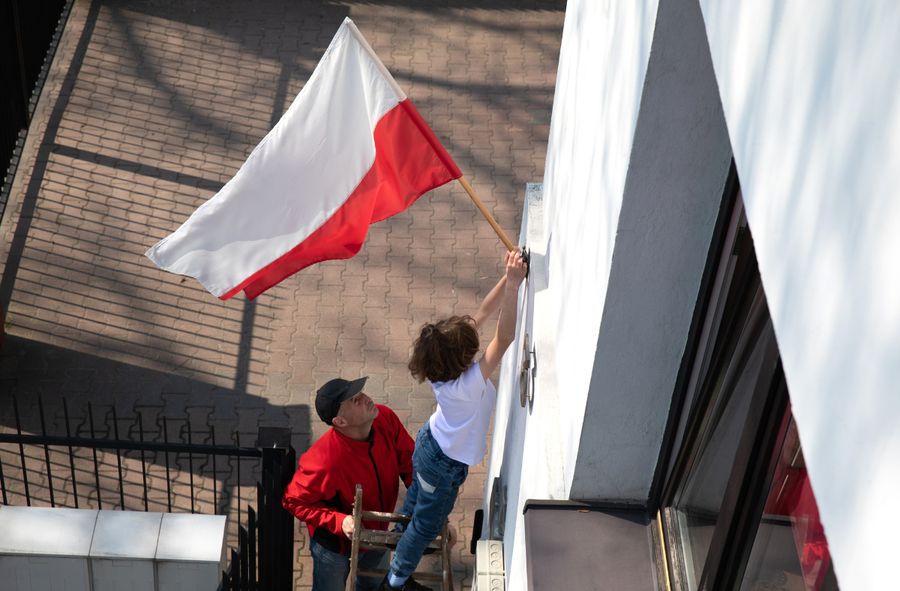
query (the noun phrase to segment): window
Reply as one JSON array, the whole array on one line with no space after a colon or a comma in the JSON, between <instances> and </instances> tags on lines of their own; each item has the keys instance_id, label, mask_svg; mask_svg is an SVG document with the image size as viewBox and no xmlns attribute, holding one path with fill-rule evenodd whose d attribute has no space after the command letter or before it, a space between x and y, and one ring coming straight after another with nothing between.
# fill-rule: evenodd
<instances>
[{"instance_id":1,"label":"window","mask_svg":"<svg viewBox=\"0 0 900 591\"><path fill-rule=\"evenodd\" d=\"M658 474L660 515L671 588L698 591L728 590L837 591L827 544L802 459L802 452L789 408L787 388L781 368L777 345L736 178L733 171L728 208L704 283L705 294L695 313L693 340L683 363L680 390L676 394Z\"/></svg>"},{"instance_id":2,"label":"window","mask_svg":"<svg viewBox=\"0 0 900 591\"><path fill-rule=\"evenodd\" d=\"M774 471L762 515L740 586L740 591L759 591L771 589L825 591L836 591L838 587L824 531L806 470L793 416L788 411L771 461Z\"/></svg>"}]
</instances>

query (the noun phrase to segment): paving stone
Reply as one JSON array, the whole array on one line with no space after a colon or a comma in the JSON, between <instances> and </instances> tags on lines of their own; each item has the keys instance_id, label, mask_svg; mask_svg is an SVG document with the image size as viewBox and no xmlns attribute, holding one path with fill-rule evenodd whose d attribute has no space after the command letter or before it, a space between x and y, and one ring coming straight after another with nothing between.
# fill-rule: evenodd
<instances>
[{"instance_id":1,"label":"paving stone","mask_svg":"<svg viewBox=\"0 0 900 591\"><path fill-rule=\"evenodd\" d=\"M422 323L448 313L472 313L501 273L502 245L456 182L430 192L405 212L374 225L358 257L308 268L250 303L240 296L224 303L206 293L195 281L161 272L142 256L147 248L172 231L226 182L299 92L344 16L352 17L510 236L517 237L525 183L541 180L564 8L562 1L512 2L508 0L327 3L289 0L249 3L236 0L76 0L33 120L0 234L0 262L4 285L12 285L6 306L7 338L0 355L0 430L15 429L8 393L18 395L21 417L28 429L40 429L35 394L43 394L48 428L60 434L65 428L61 401L66 398L73 431L88 432L87 403L96 411L95 431L108 434L110 408L123 418L140 412L147 439L159 439L164 418L172 436L182 435L186 416L207 439L212 426L220 442L239 434L243 443L251 444L260 425L290 427L300 451L325 430L311 410L316 387L334 375L370 375L370 392L391 405L414 434L435 405L427 385L417 384L405 370L411 343ZM211 462L171 457L168 482L163 457L153 456L148 465L151 506L190 509L190 474L194 474L195 506L237 510L253 493L253 470L243 467L239 486L232 463L222 462L232 476L213 478ZM454 552L457 579L470 589L473 561L467 550L472 519L484 490L484 469L473 469L452 517L464 541ZM103 507L117 504L118 465L114 452L97 456ZM92 458L78 460L75 479L80 507L98 503ZM309 589L312 580L305 528L297 525L296 589ZM37 499L47 502L44 453L31 453L26 460ZM0 447L5 480L22 487L18 450ZM139 459L129 454L123 461L123 478L130 492L143 480ZM60 503L75 503L71 473L62 468ZM119 418L119 430L135 436L136 423ZM144 499L129 492L125 505L142 508ZM12 489L10 502L21 502L22 495ZM66 462L54 452L53 465Z\"/></svg>"}]
</instances>

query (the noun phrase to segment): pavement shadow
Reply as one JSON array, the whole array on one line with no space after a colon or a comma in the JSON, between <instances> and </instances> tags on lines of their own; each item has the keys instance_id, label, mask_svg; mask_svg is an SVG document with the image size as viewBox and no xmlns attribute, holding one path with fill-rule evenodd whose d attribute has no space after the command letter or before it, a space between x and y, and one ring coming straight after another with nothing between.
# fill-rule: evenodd
<instances>
[{"instance_id":1,"label":"pavement shadow","mask_svg":"<svg viewBox=\"0 0 900 591\"><path fill-rule=\"evenodd\" d=\"M164 417L172 422L189 420L197 435L194 443L214 443L208 435L202 435L211 425L220 436L218 443L231 443L235 432L239 433L244 445L252 445L260 427L291 429L291 444L301 452L309 445L309 409L307 405L274 405L264 398L170 373L145 368L14 336L8 336L0 353L0 423L7 431L15 427L11 400L17 398L22 430L38 434L41 429L37 402L39 396L44 407L48 434L65 435L63 399L68 406L72 435L85 436L88 430L87 409L90 404L97 419L114 410L121 419L142 414L146 432L153 436ZM94 431L103 436L112 437L111 427L98 424ZM123 428L121 435L137 435L129 430Z\"/></svg>"},{"instance_id":2,"label":"pavement shadow","mask_svg":"<svg viewBox=\"0 0 900 591\"><path fill-rule=\"evenodd\" d=\"M308 405L273 405L263 398L187 378L12 336L8 337L0 354L0 427L3 432L138 441L227 445L249 447L289 441L299 455L310 445ZM118 484L124 457L126 508L142 509L141 479L151 475L150 496L155 497L157 510L169 503L181 510L200 510L205 502L216 505L215 512L224 512L238 494L237 487L252 489L259 475L258 460L220 457L215 461L207 454L125 452L118 457L114 450L106 450L99 459L87 448L75 448L75 463L71 467L62 447L53 448L53 457L40 446L0 445L0 473L4 474L4 485L8 494L22 496L26 486L37 504L51 500L48 485L55 489L56 503L74 507L71 482L75 479L81 503L95 504L98 496L109 505L118 506ZM22 477L24 463L29 474Z\"/></svg>"}]
</instances>

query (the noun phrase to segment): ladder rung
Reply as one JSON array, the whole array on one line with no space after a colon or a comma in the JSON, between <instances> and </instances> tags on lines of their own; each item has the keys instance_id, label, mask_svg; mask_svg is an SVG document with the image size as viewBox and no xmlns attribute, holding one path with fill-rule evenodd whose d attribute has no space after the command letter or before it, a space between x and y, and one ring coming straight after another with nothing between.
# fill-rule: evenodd
<instances>
[{"instance_id":1,"label":"ladder rung","mask_svg":"<svg viewBox=\"0 0 900 591\"><path fill-rule=\"evenodd\" d=\"M352 515L357 526L351 537L350 569L345 588L351 591L355 586L356 576L375 577L382 577L388 573L380 569L366 570L359 569L359 553L362 548L379 548L395 549L402 536L402 533L377 529L368 529L362 526L365 521L409 523L411 518L403 514L372 511L363 511L362 506L363 491L361 485L357 483ZM417 572L413 573L417 579L438 583L443 591L453 591L453 578L447 544L448 525L445 523L441 534L425 547L425 554L439 552L442 571L439 575L432 572Z\"/></svg>"},{"instance_id":2,"label":"ladder rung","mask_svg":"<svg viewBox=\"0 0 900 591\"><path fill-rule=\"evenodd\" d=\"M363 520L374 521L387 522L408 523L411 519L407 516L402 514L371 511L361 511L361 517Z\"/></svg>"},{"instance_id":3,"label":"ladder rung","mask_svg":"<svg viewBox=\"0 0 900 591\"><path fill-rule=\"evenodd\" d=\"M416 580L441 582L444 575L430 572L414 572L412 575ZM363 577L383 577L387 574L388 570L366 570L360 569L358 572L358 576Z\"/></svg>"},{"instance_id":4,"label":"ladder rung","mask_svg":"<svg viewBox=\"0 0 900 591\"><path fill-rule=\"evenodd\" d=\"M403 533L398 532L366 529L361 529L359 537L360 544L365 547L388 548L395 549ZM440 535L425 548L437 550L441 548L441 537Z\"/></svg>"}]
</instances>

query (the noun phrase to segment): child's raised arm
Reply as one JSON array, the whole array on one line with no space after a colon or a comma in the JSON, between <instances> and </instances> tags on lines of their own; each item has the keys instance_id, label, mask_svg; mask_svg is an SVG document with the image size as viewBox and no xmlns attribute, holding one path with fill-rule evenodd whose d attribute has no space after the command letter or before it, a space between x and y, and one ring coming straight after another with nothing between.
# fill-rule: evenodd
<instances>
[{"instance_id":1,"label":"child's raised arm","mask_svg":"<svg viewBox=\"0 0 900 591\"><path fill-rule=\"evenodd\" d=\"M480 369L485 379L489 378L499 364L506 350L515 338L515 331L517 312L517 299L519 286L525 278L527 266L519 250L506 252L505 261L506 270L504 276L486 297L475 316L477 327L499 307L500 313L495 334L488 346L483 357L480 362Z\"/></svg>"},{"instance_id":2,"label":"child's raised arm","mask_svg":"<svg viewBox=\"0 0 900 591\"><path fill-rule=\"evenodd\" d=\"M503 293L506 282L505 272L498 282L484 299L473 317L476 327L480 329L483 325L496 311L500 306Z\"/></svg>"}]
</instances>

